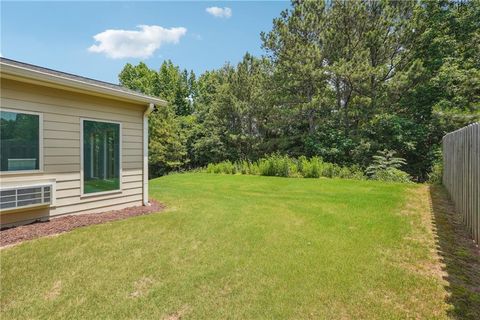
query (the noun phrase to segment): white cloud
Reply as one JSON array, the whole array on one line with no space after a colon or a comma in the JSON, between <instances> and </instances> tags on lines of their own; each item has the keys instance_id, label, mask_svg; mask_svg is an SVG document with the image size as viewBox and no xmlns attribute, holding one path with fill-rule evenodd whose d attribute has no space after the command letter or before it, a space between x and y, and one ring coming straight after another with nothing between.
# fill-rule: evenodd
<instances>
[{"instance_id":1,"label":"white cloud","mask_svg":"<svg viewBox=\"0 0 480 320\"><path fill-rule=\"evenodd\" d=\"M164 44L169 43L175 44L179 42L180 38L186 34L187 29L182 27L174 27L169 29L154 25L150 26L146 25L139 25L140 30L117 30L109 29L97 34L93 37L97 43L88 48L89 52L104 53L107 57L115 59L126 58L149 58L158 49Z\"/></svg>"},{"instance_id":2,"label":"white cloud","mask_svg":"<svg viewBox=\"0 0 480 320\"><path fill-rule=\"evenodd\" d=\"M215 7L212 7L206 8L206 12L216 17L223 18L229 18L232 16L232 12L231 8L227 7L222 8L214 6Z\"/></svg>"}]
</instances>

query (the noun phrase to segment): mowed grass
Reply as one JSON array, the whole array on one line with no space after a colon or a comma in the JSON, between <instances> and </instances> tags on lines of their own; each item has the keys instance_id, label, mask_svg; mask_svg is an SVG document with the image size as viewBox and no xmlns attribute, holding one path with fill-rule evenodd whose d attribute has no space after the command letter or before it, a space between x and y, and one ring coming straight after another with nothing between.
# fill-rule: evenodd
<instances>
[{"instance_id":1,"label":"mowed grass","mask_svg":"<svg viewBox=\"0 0 480 320\"><path fill-rule=\"evenodd\" d=\"M430 270L439 269L429 222L428 203L423 204L422 187L366 181L327 179L304 179L203 174L177 174L150 181L151 196L169 206L165 212L80 229L54 237L32 241L1 251L1 319L23 318L158 319L317 319L321 318L360 319L445 318L449 307L444 301L446 293L440 275Z\"/></svg>"}]
</instances>

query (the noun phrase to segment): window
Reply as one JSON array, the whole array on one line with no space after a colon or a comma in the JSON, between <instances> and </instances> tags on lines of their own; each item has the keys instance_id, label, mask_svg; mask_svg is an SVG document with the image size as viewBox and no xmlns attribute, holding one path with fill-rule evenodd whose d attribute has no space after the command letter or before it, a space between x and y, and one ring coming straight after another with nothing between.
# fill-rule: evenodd
<instances>
[{"instance_id":1,"label":"window","mask_svg":"<svg viewBox=\"0 0 480 320\"><path fill-rule=\"evenodd\" d=\"M23 171L39 170L41 158L41 133L40 129L41 121L41 115L37 114L13 111L3 109L0 113L0 138L1 142L0 149L0 168L2 172Z\"/></svg>"},{"instance_id":2,"label":"window","mask_svg":"<svg viewBox=\"0 0 480 320\"><path fill-rule=\"evenodd\" d=\"M87 120L83 120L83 194L88 194L120 190L120 124L116 123Z\"/></svg>"}]
</instances>

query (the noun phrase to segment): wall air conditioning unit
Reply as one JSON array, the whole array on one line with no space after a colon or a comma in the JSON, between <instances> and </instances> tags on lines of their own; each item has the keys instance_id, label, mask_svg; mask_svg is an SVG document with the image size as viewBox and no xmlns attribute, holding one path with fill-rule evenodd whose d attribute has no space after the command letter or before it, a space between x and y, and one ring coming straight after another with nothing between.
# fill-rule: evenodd
<instances>
[{"instance_id":1,"label":"wall air conditioning unit","mask_svg":"<svg viewBox=\"0 0 480 320\"><path fill-rule=\"evenodd\" d=\"M35 185L12 187L4 188L0 189L0 210L3 211L41 206L49 206L52 204L53 186L52 184L44 184L40 185Z\"/></svg>"}]
</instances>

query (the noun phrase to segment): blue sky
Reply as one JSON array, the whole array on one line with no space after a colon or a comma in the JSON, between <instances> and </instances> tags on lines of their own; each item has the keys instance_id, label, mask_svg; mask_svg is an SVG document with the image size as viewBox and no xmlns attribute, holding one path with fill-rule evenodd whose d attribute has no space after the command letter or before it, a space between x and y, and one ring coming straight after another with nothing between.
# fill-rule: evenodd
<instances>
[{"instance_id":1,"label":"blue sky","mask_svg":"<svg viewBox=\"0 0 480 320\"><path fill-rule=\"evenodd\" d=\"M261 47L260 32L271 30L273 18L278 17L281 11L289 7L289 2L283 1L243 2L42 2L7 2L1 1L1 43L0 52L4 57L114 83L118 83L117 76L126 62L136 64L141 60L151 67L157 69L165 59L170 59L182 68L192 69L198 74L208 70L221 67L225 62L237 63L247 51L255 55L260 55L264 53ZM218 7L212 10L208 14L206 8ZM98 34L97 42L93 37Z\"/></svg>"}]
</instances>

